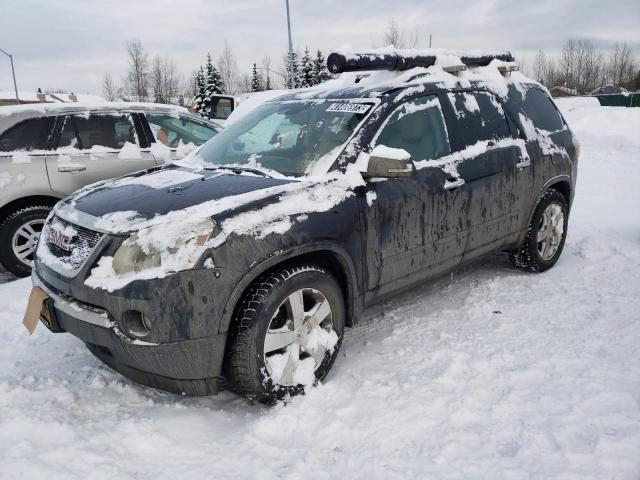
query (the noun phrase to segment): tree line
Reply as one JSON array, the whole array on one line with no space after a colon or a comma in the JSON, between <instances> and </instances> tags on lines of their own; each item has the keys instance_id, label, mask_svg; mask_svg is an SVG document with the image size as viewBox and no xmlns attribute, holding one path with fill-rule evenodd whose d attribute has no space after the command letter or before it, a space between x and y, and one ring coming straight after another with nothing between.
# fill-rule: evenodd
<instances>
[{"instance_id":1,"label":"tree line","mask_svg":"<svg viewBox=\"0 0 640 480\"><path fill-rule=\"evenodd\" d=\"M549 88L559 86L567 88L575 94L588 95L600 86L613 85L631 91L640 90L640 66L635 58L626 42L616 42L611 50L607 52L597 48L591 40L583 40L569 39L563 46L559 56L555 59L540 49L537 53L530 68L525 64L524 71Z\"/></svg>"},{"instance_id":2,"label":"tree line","mask_svg":"<svg viewBox=\"0 0 640 480\"><path fill-rule=\"evenodd\" d=\"M310 87L330 78L323 53L318 49L313 56L307 46L301 56L297 48L293 53L293 72L290 72L289 55L284 53L281 64L274 70L269 56L264 56L260 62L254 62L250 72L241 73L235 56L227 41L216 59L208 52L204 63L186 77L179 71L175 62L167 56L150 55L140 40L134 39L125 42L125 47L127 62L127 73L119 83L108 72L103 77L102 86L103 94L107 100L150 101L158 103L180 103L181 98L188 103L193 102L194 110L204 115L209 112L212 95L219 94L235 95L279 88L288 88L291 80L294 88Z\"/></svg>"},{"instance_id":3,"label":"tree line","mask_svg":"<svg viewBox=\"0 0 640 480\"><path fill-rule=\"evenodd\" d=\"M140 40L135 39L125 42L128 69L124 78L119 83L108 73L103 76L103 94L107 100L121 99L162 103L181 103L181 97L187 105L193 103L194 109L205 116L209 111L211 96L215 94L235 95L277 88L300 88L313 86L332 77L326 68L325 57L319 49L314 52L306 46L301 55L299 48L292 53L293 72L288 52L282 55L279 65L272 69L271 59L267 54L259 61L254 61L249 72L241 72L234 54L227 40L217 58L208 53L204 63L185 77L179 70L175 62L166 55L151 57ZM518 59L524 72L549 88L561 86L577 94L588 94L598 87L610 84L632 91L640 90L640 66L626 42L616 42L611 50L602 50L589 40L569 39L563 46L559 56L539 50L531 64L522 57ZM420 48L420 40L417 33L412 34L401 30L392 18L387 27L378 40L372 41L372 46L392 45L398 48Z\"/></svg>"}]
</instances>

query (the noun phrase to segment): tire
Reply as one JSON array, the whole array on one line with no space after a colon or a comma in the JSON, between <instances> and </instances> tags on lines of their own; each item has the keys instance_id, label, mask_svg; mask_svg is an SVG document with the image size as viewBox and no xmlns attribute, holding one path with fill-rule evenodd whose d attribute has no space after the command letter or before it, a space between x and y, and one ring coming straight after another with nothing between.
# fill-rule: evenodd
<instances>
[{"instance_id":1,"label":"tire","mask_svg":"<svg viewBox=\"0 0 640 480\"><path fill-rule=\"evenodd\" d=\"M565 197L558 191L554 189L548 189L540 200L528 228L526 239L520 248L512 252L510 256L513 266L526 271L536 273L545 271L555 265L561 255L567 234L568 220L568 209ZM557 219L561 212L563 218ZM561 225L563 231L559 231ZM547 228L548 224L552 228Z\"/></svg>"},{"instance_id":2,"label":"tire","mask_svg":"<svg viewBox=\"0 0 640 480\"><path fill-rule=\"evenodd\" d=\"M8 217L0 226L0 263L10 272L20 277L25 277L30 275L33 264L33 258L38 237L51 208L41 205L28 207L15 212Z\"/></svg>"},{"instance_id":3,"label":"tire","mask_svg":"<svg viewBox=\"0 0 640 480\"><path fill-rule=\"evenodd\" d=\"M324 379L336 359L343 337L345 321L345 308L342 292L335 278L324 269L313 264L280 268L264 275L252 284L242 297L233 320L229 335L224 370L231 389L242 395L270 405L284 398L304 393L304 389ZM302 310L294 305L303 305ZM291 344L286 343L295 338Z\"/></svg>"}]
</instances>

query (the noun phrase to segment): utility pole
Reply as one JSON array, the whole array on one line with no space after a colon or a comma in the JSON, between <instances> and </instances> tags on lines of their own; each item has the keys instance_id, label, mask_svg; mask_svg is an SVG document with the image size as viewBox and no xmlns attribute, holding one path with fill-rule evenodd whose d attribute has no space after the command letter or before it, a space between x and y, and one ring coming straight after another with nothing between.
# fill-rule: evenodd
<instances>
[{"instance_id":1,"label":"utility pole","mask_svg":"<svg viewBox=\"0 0 640 480\"><path fill-rule=\"evenodd\" d=\"M433 47L432 46L432 34L429 34L429 48Z\"/></svg>"},{"instance_id":2,"label":"utility pole","mask_svg":"<svg viewBox=\"0 0 640 480\"><path fill-rule=\"evenodd\" d=\"M16 80L12 54L7 53L7 52L2 49L0 49L0 51L8 56L10 60L12 72L14 87L16 100L16 104L20 104L19 98Z\"/></svg>"},{"instance_id":3,"label":"utility pole","mask_svg":"<svg viewBox=\"0 0 640 480\"><path fill-rule=\"evenodd\" d=\"M288 82L289 84L289 88L294 89L294 81L293 77L294 73L293 50L292 43L291 30L290 17L289 0L286 0L287 23L288 29L289 56L289 77Z\"/></svg>"}]
</instances>

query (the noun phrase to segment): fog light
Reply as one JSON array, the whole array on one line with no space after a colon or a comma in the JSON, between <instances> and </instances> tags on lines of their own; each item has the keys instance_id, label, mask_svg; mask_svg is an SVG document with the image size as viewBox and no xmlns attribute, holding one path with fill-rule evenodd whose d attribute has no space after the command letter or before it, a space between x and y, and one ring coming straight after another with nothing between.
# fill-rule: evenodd
<instances>
[{"instance_id":1,"label":"fog light","mask_svg":"<svg viewBox=\"0 0 640 480\"><path fill-rule=\"evenodd\" d=\"M147 336L150 332L151 328L151 321L141 312L134 310L130 310L123 313L122 319L123 327L130 335L138 338Z\"/></svg>"}]
</instances>

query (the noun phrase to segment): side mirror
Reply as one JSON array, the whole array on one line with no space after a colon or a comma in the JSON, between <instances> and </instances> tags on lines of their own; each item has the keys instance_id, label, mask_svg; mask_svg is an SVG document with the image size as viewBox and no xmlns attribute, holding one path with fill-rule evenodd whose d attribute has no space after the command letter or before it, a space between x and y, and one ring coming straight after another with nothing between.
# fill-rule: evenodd
<instances>
[{"instance_id":1,"label":"side mirror","mask_svg":"<svg viewBox=\"0 0 640 480\"><path fill-rule=\"evenodd\" d=\"M408 177L414 174L416 170L410 155L406 150L391 148L379 145L371 152L366 172L362 172L363 178L391 178Z\"/></svg>"}]
</instances>

